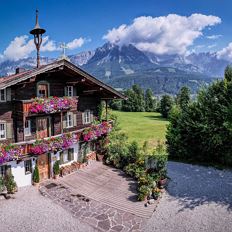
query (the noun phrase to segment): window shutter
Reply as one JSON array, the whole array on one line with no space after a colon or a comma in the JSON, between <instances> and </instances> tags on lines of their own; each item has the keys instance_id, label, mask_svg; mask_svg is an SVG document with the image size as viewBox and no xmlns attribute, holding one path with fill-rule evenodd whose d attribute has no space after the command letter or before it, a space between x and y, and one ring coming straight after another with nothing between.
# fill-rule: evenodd
<instances>
[{"instance_id":1,"label":"window shutter","mask_svg":"<svg viewBox=\"0 0 232 232\"><path fill-rule=\"evenodd\" d=\"M77 114L74 114L73 112L73 126L76 127L77 125Z\"/></svg>"},{"instance_id":2,"label":"window shutter","mask_svg":"<svg viewBox=\"0 0 232 232\"><path fill-rule=\"evenodd\" d=\"M6 91L6 99L7 101L11 101L11 88L7 88Z\"/></svg>"},{"instance_id":3,"label":"window shutter","mask_svg":"<svg viewBox=\"0 0 232 232\"><path fill-rule=\"evenodd\" d=\"M90 111L90 122L93 122L94 118L93 111Z\"/></svg>"},{"instance_id":4,"label":"window shutter","mask_svg":"<svg viewBox=\"0 0 232 232\"><path fill-rule=\"evenodd\" d=\"M85 124L85 115L86 114L82 113L82 124Z\"/></svg>"},{"instance_id":5,"label":"window shutter","mask_svg":"<svg viewBox=\"0 0 232 232\"><path fill-rule=\"evenodd\" d=\"M64 87L65 96L68 96L68 93L67 86Z\"/></svg>"},{"instance_id":6,"label":"window shutter","mask_svg":"<svg viewBox=\"0 0 232 232\"><path fill-rule=\"evenodd\" d=\"M63 122L63 128L64 130L67 126L66 124L67 118L67 114L64 114L63 120L62 124Z\"/></svg>"},{"instance_id":7,"label":"window shutter","mask_svg":"<svg viewBox=\"0 0 232 232\"><path fill-rule=\"evenodd\" d=\"M71 149L68 149L68 161L71 161L72 159L72 153Z\"/></svg>"},{"instance_id":8,"label":"window shutter","mask_svg":"<svg viewBox=\"0 0 232 232\"><path fill-rule=\"evenodd\" d=\"M36 133L36 119L35 118L31 118L31 133Z\"/></svg>"},{"instance_id":9,"label":"window shutter","mask_svg":"<svg viewBox=\"0 0 232 232\"><path fill-rule=\"evenodd\" d=\"M13 135L12 130L12 123L6 123L6 135L7 139L9 139L13 138L13 136L12 133Z\"/></svg>"},{"instance_id":10,"label":"window shutter","mask_svg":"<svg viewBox=\"0 0 232 232\"><path fill-rule=\"evenodd\" d=\"M61 152L60 153L60 164L63 164L64 162L64 155L63 151Z\"/></svg>"},{"instance_id":11,"label":"window shutter","mask_svg":"<svg viewBox=\"0 0 232 232\"><path fill-rule=\"evenodd\" d=\"M77 87L75 86L73 86L73 96L77 96Z\"/></svg>"}]
</instances>

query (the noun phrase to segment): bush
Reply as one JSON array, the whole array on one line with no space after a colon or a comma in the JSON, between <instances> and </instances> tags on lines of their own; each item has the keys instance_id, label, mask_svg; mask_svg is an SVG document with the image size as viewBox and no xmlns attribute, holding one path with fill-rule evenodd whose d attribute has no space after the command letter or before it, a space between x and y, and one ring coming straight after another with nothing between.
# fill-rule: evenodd
<instances>
[{"instance_id":1,"label":"bush","mask_svg":"<svg viewBox=\"0 0 232 232\"><path fill-rule=\"evenodd\" d=\"M171 158L175 159L206 163L211 164L232 166L232 89L232 82L230 76L232 72L227 71L227 75L225 80L217 81L207 88L200 91L195 102L190 102L185 108L185 110L181 110L177 107L172 110L170 117L170 124L169 124L166 136L167 144L167 148Z\"/></svg>"},{"instance_id":2,"label":"bush","mask_svg":"<svg viewBox=\"0 0 232 232\"><path fill-rule=\"evenodd\" d=\"M4 191L5 187L4 180L0 175L0 193Z\"/></svg>"},{"instance_id":3,"label":"bush","mask_svg":"<svg viewBox=\"0 0 232 232\"><path fill-rule=\"evenodd\" d=\"M14 180L14 176L10 173L9 173L5 176L4 181L4 183L7 189L7 192L11 194L15 193L17 190L17 185L15 181Z\"/></svg>"},{"instance_id":4,"label":"bush","mask_svg":"<svg viewBox=\"0 0 232 232\"><path fill-rule=\"evenodd\" d=\"M53 166L53 171L54 175L59 175L60 173L59 161L58 160L56 161L55 162Z\"/></svg>"},{"instance_id":5,"label":"bush","mask_svg":"<svg viewBox=\"0 0 232 232\"><path fill-rule=\"evenodd\" d=\"M33 172L33 176L32 179L34 183L39 183L40 181L39 172L37 164L36 164Z\"/></svg>"},{"instance_id":6,"label":"bush","mask_svg":"<svg viewBox=\"0 0 232 232\"><path fill-rule=\"evenodd\" d=\"M138 190L138 200L143 201L145 198L146 197L149 195L152 190L151 188L146 185L143 185L139 187Z\"/></svg>"}]
</instances>

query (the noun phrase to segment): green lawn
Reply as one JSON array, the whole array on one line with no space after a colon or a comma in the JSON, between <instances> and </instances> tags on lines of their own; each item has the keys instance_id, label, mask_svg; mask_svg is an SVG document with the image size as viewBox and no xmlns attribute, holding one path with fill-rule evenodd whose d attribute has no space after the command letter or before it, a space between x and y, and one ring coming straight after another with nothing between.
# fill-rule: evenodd
<instances>
[{"instance_id":1,"label":"green lawn","mask_svg":"<svg viewBox=\"0 0 232 232\"><path fill-rule=\"evenodd\" d=\"M120 124L120 128L128 135L130 141L136 140L141 146L145 142L143 141L148 141L150 145L154 145L156 144L158 140L163 141L165 140L165 133L167 124L167 120L163 119L159 113L149 112L127 112L113 111L113 113L117 115Z\"/></svg>"}]
</instances>

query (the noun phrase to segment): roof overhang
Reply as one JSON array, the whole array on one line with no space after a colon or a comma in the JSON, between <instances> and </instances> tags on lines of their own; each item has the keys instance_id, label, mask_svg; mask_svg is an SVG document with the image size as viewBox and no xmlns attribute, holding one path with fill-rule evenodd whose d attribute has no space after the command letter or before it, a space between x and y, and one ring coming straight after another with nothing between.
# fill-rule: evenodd
<instances>
[{"instance_id":1,"label":"roof overhang","mask_svg":"<svg viewBox=\"0 0 232 232\"><path fill-rule=\"evenodd\" d=\"M115 94L114 98L110 98L112 99L116 98L117 99L127 99L126 96L125 96L110 86L102 82L88 73L81 69L76 66L70 62L64 59L52 63L44 66L40 67L27 72L24 75L20 76L20 75L16 77L11 79L7 79L4 81L0 82L0 89L4 89L24 81L41 74L47 72L48 72L54 69L65 67L71 70L85 78L89 81L112 93L114 96Z\"/></svg>"}]
</instances>

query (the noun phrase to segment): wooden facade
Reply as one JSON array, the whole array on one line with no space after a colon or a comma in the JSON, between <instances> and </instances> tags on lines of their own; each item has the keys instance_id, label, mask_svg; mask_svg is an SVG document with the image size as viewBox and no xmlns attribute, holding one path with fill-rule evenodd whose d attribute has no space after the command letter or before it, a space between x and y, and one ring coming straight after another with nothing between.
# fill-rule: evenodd
<instances>
[{"instance_id":1,"label":"wooden facade","mask_svg":"<svg viewBox=\"0 0 232 232\"><path fill-rule=\"evenodd\" d=\"M4 90L6 95L4 101L0 101L0 122L5 123L6 133L5 139L0 139L0 143L16 143L53 136L63 133L77 130L90 125L83 123L83 113L88 109L91 113L91 117L97 117L97 108L101 101L116 98L122 98L123 96L110 87L104 84L64 59L49 65L38 68L31 71L21 73L1 79L0 84L0 89ZM77 108L72 106L69 110L50 114L34 114L30 113L30 107L35 97L51 97L49 96L63 97L69 95L78 100ZM73 126L66 128L65 115L70 112L73 114ZM31 133L25 135L25 123L29 120L30 122L30 127ZM67 93L67 87L70 88L72 93Z\"/></svg>"}]
</instances>

